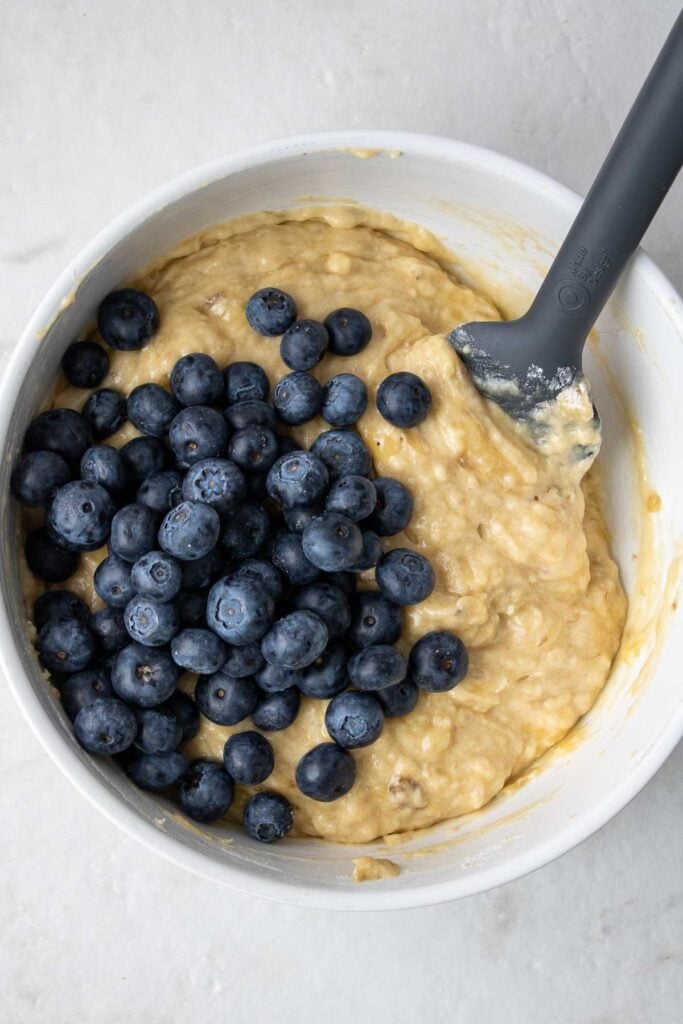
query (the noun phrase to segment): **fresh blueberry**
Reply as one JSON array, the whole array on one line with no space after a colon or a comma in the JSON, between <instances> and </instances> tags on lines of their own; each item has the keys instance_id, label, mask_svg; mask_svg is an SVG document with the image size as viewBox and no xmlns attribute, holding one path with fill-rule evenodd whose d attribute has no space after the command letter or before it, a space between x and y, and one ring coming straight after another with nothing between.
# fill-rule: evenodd
<instances>
[{"instance_id":1,"label":"fresh blueberry","mask_svg":"<svg viewBox=\"0 0 683 1024\"><path fill-rule=\"evenodd\" d=\"M375 645L364 649L350 659L348 663L348 673L350 681L360 690L380 690L400 682L407 676L407 664L405 658L395 647L388 645Z\"/></svg>"},{"instance_id":2,"label":"fresh blueberry","mask_svg":"<svg viewBox=\"0 0 683 1024\"><path fill-rule=\"evenodd\" d=\"M123 610L134 595L135 589L131 580L131 564L113 553L101 561L95 570L93 578L94 589L98 595L109 607Z\"/></svg>"},{"instance_id":3,"label":"fresh blueberry","mask_svg":"<svg viewBox=\"0 0 683 1024\"><path fill-rule=\"evenodd\" d=\"M275 541L271 557L273 563L292 586L304 586L314 582L320 577L320 570L307 559L303 551L302 540L300 536L294 533L285 533Z\"/></svg>"},{"instance_id":4,"label":"fresh blueberry","mask_svg":"<svg viewBox=\"0 0 683 1024\"><path fill-rule=\"evenodd\" d=\"M131 643L117 655L112 667L111 679L114 690L121 699L137 707L148 707L160 705L169 698L175 689L180 673L168 652L163 649L156 649L136 643Z\"/></svg>"},{"instance_id":5,"label":"fresh blueberry","mask_svg":"<svg viewBox=\"0 0 683 1024\"><path fill-rule=\"evenodd\" d=\"M423 422L429 413L432 401L430 390L419 376L408 372L397 372L390 375L379 385L376 396L376 402L379 412L389 423L402 428L413 427Z\"/></svg>"},{"instance_id":6,"label":"fresh blueberry","mask_svg":"<svg viewBox=\"0 0 683 1024\"><path fill-rule=\"evenodd\" d=\"M225 662L227 655L226 645L211 631L207 629L187 628L177 634L171 641L171 655L176 664L188 671L207 674L217 672Z\"/></svg>"},{"instance_id":7,"label":"fresh blueberry","mask_svg":"<svg viewBox=\"0 0 683 1024\"><path fill-rule=\"evenodd\" d=\"M307 371L319 363L323 357L327 348L329 339L327 330L322 323L308 319L303 319L295 322L283 334L280 345L280 355L284 363L294 371Z\"/></svg>"},{"instance_id":8,"label":"fresh blueberry","mask_svg":"<svg viewBox=\"0 0 683 1024\"><path fill-rule=\"evenodd\" d=\"M351 429L336 429L321 433L314 442L310 451L326 465L331 480L350 475L367 475L372 466L372 460L369 452L361 437Z\"/></svg>"},{"instance_id":9,"label":"fresh blueberry","mask_svg":"<svg viewBox=\"0 0 683 1024\"><path fill-rule=\"evenodd\" d=\"M266 485L267 472L251 472L246 475L247 493L249 500L260 502L264 502L268 497Z\"/></svg>"},{"instance_id":10,"label":"fresh blueberry","mask_svg":"<svg viewBox=\"0 0 683 1024\"><path fill-rule=\"evenodd\" d=\"M206 353L193 353L184 356L175 363L170 376L170 386L175 397L182 406L205 405L212 405L220 400L223 394L224 383L222 374L214 359Z\"/></svg>"},{"instance_id":11,"label":"fresh blueberry","mask_svg":"<svg viewBox=\"0 0 683 1024\"><path fill-rule=\"evenodd\" d=\"M351 600L352 621L347 636L356 647L362 649L379 645L393 644L400 638L402 630L402 611L400 606L390 601L376 590L359 591Z\"/></svg>"},{"instance_id":12,"label":"fresh blueberry","mask_svg":"<svg viewBox=\"0 0 683 1024\"><path fill-rule=\"evenodd\" d=\"M313 505L324 497L329 485L329 475L323 461L310 452L298 451L280 457L268 473L267 486L269 496L285 509L289 509L309 505Z\"/></svg>"},{"instance_id":13,"label":"fresh blueberry","mask_svg":"<svg viewBox=\"0 0 683 1024\"><path fill-rule=\"evenodd\" d=\"M161 708L146 708L138 710L136 715L137 731L134 743L135 747L145 753L152 754L160 754L169 753L176 749L181 739L182 731L174 715L170 712Z\"/></svg>"},{"instance_id":14,"label":"fresh blueberry","mask_svg":"<svg viewBox=\"0 0 683 1024\"><path fill-rule=\"evenodd\" d=\"M79 672L87 667L95 654L95 639L86 625L76 618L60 617L49 621L41 628L37 640L37 650L42 664L51 671L70 673Z\"/></svg>"},{"instance_id":15,"label":"fresh blueberry","mask_svg":"<svg viewBox=\"0 0 683 1024\"><path fill-rule=\"evenodd\" d=\"M180 782L188 770L187 762L184 756L178 751L157 754L137 752L127 758L125 766L126 773L139 788L151 791L161 791Z\"/></svg>"},{"instance_id":16,"label":"fresh blueberry","mask_svg":"<svg viewBox=\"0 0 683 1024\"><path fill-rule=\"evenodd\" d=\"M264 588L276 602L281 598L283 591L283 583L281 575L275 566L269 561L253 559L244 559L233 574L233 578L246 579L251 579Z\"/></svg>"},{"instance_id":17,"label":"fresh blueberry","mask_svg":"<svg viewBox=\"0 0 683 1024\"><path fill-rule=\"evenodd\" d=\"M303 552L310 562L322 570L328 572L341 571L354 569L362 553L363 543L361 531L352 521L336 513L326 512L313 520L304 530L302 536Z\"/></svg>"},{"instance_id":18,"label":"fresh blueberry","mask_svg":"<svg viewBox=\"0 0 683 1024\"><path fill-rule=\"evenodd\" d=\"M245 401L265 401L268 397L270 387L267 375L261 367L251 362L236 362L226 367L223 372L224 388L224 398L227 405L231 405Z\"/></svg>"},{"instance_id":19,"label":"fresh blueberry","mask_svg":"<svg viewBox=\"0 0 683 1024\"><path fill-rule=\"evenodd\" d=\"M321 618L327 627L329 639L335 639L345 634L351 624L351 614L349 602L343 591L332 584L325 582L318 582L302 588L294 598L294 607L298 610L307 610L313 612Z\"/></svg>"},{"instance_id":20,"label":"fresh blueberry","mask_svg":"<svg viewBox=\"0 0 683 1024\"><path fill-rule=\"evenodd\" d=\"M209 593L206 616L208 626L224 640L236 646L244 645L261 639L271 626L274 613L274 600L263 587L251 580L227 577L214 584Z\"/></svg>"},{"instance_id":21,"label":"fresh blueberry","mask_svg":"<svg viewBox=\"0 0 683 1024\"><path fill-rule=\"evenodd\" d=\"M120 393L113 389L105 388L93 392L83 406L82 415L91 428L93 435L97 438L107 438L119 430L126 418L126 400Z\"/></svg>"},{"instance_id":22,"label":"fresh blueberry","mask_svg":"<svg viewBox=\"0 0 683 1024\"><path fill-rule=\"evenodd\" d=\"M320 505L283 509L283 518L289 531L301 535L308 524L322 513L323 509Z\"/></svg>"},{"instance_id":23,"label":"fresh blueberry","mask_svg":"<svg viewBox=\"0 0 683 1024\"><path fill-rule=\"evenodd\" d=\"M412 496L405 486L395 479L383 477L373 479L376 495L375 507L364 525L372 529L380 536L387 536L394 535L404 529L408 524L413 513L413 500Z\"/></svg>"},{"instance_id":24,"label":"fresh blueberry","mask_svg":"<svg viewBox=\"0 0 683 1024\"><path fill-rule=\"evenodd\" d=\"M205 622L205 616L207 597L207 592L187 590L181 590L177 596L176 603L178 610L180 624L185 627L203 626Z\"/></svg>"},{"instance_id":25,"label":"fresh blueberry","mask_svg":"<svg viewBox=\"0 0 683 1024\"><path fill-rule=\"evenodd\" d=\"M252 676L263 666L264 662L260 642L256 641L243 646L230 648L227 660L223 666L223 673L237 677Z\"/></svg>"},{"instance_id":26,"label":"fresh blueberry","mask_svg":"<svg viewBox=\"0 0 683 1024\"><path fill-rule=\"evenodd\" d=\"M212 506L221 516L234 513L246 497L247 489L244 475L239 467L231 460L222 458L212 458L199 461L193 465L186 475L182 485L182 495L185 500L201 501Z\"/></svg>"},{"instance_id":27,"label":"fresh blueberry","mask_svg":"<svg viewBox=\"0 0 683 1024\"><path fill-rule=\"evenodd\" d=\"M195 590L208 588L219 575L224 575L226 567L226 561L219 548L214 548L201 558L181 563L182 587L187 590Z\"/></svg>"},{"instance_id":28,"label":"fresh blueberry","mask_svg":"<svg viewBox=\"0 0 683 1024\"><path fill-rule=\"evenodd\" d=\"M247 502L233 515L223 523L220 536L220 545L229 557L252 558L260 551L267 539L270 529L270 520L266 511L261 505L251 502Z\"/></svg>"},{"instance_id":29,"label":"fresh blueberry","mask_svg":"<svg viewBox=\"0 0 683 1024\"><path fill-rule=\"evenodd\" d=\"M256 472L263 473L268 471L278 457L278 444L274 433L268 428L253 424L235 432L229 443L229 454L234 463L243 470L250 473Z\"/></svg>"},{"instance_id":30,"label":"fresh blueberry","mask_svg":"<svg viewBox=\"0 0 683 1024\"><path fill-rule=\"evenodd\" d=\"M92 703L99 698L111 698L115 696L111 683L109 670L101 669L86 669L68 676L62 685L60 691L61 700L66 713L73 721L80 710Z\"/></svg>"},{"instance_id":31,"label":"fresh blueberry","mask_svg":"<svg viewBox=\"0 0 683 1024\"><path fill-rule=\"evenodd\" d=\"M159 528L158 537L160 547L176 558L185 561L190 561L201 558L216 546L220 532L220 520L217 512L209 505L196 501L183 501L167 513Z\"/></svg>"},{"instance_id":32,"label":"fresh blueberry","mask_svg":"<svg viewBox=\"0 0 683 1024\"><path fill-rule=\"evenodd\" d=\"M327 628L321 618L312 612L306 610L293 612L275 622L262 641L262 651L265 658L269 663L289 669L301 669L313 663L326 647L328 640Z\"/></svg>"},{"instance_id":33,"label":"fresh blueberry","mask_svg":"<svg viewBox=\"0 0 683 1024\"><path fill-rule=\"evenodd\" d=\"M256 684L251 677L235 677L219 671L210 675L202 675L197 682L195 693L195 699L198 707L202 714L211 721L220 725L237 725L250 715L256 706L258 695Z\"/></svg>"},{"instance_id":34,"label":"fresh blueberry","mask_svg":"<svg viewBox=\"0 0 683 1024\"><path fill-rule=\"evenodd\" d=\"M383 556L376 569L376 579L379 590L389 600L401 605L413 605L424 601L433 591L435 584L434 572L428 560L417 552L404 548L396 548Z\"/></svg>"},{"instance_id":35,"label":"fresh blueberry","mask_svg":"<svg viewBox=\"0 0 683 1024\"><path fill-rule=\"evenodd\" d=\"M93 444L92 430L87 420L80 414L72 409L60 408L43 412L30 423L25 436L24 444L26 452L37 451L51 451L61 456L71 468L77 468L84 452Z\"/></svg>"},{"instance_id":36,"label":"fresh blueberry","mask_svg":"<svg viewBox=\"0 0 683 1024\"><path fill-rule=\"evenodd\" d=\"M188 468L201 460L219 457L225 453L228 439L228 429L224 418L220 413L208 406L192 406L182 410L173 420L170 426L169 437L170 444L178 464L182 468Z\"/></svg>"},{"instance_id":37,"label":"fresh blueberry","mask_svg":"<svg viewBox=\"0 0 683 1024\"><path fill-rule=\"evenodd\" d=\"M274 287L268 287L259 290L250 297L246 305L245 312L247 320L254 331L262 335L271 337L283 334L294 322L296 318L296 307L294 301L290 295Z\"/></svg>"},{"instance_id":38,"label":"fresh blueberry","mask_svg":"<svg viewBox=\"0 0 683 1024\"><path fill-rule=\"evenodd\" d=\"M109 543L111 551L127 562L134 562L156 546L157 522L157 515L146 506L137 504L133 504L122 507L112 518Z\"/></svg>"},{"instance_id":39,"label":"fresh blueberry","mask_svg":"<svg viewBox=\"0 0 683 1024\"><path fill-rule=\"evenodd\" d=\"M340 514L357 523L367 518L375 508L377 499L374 484L364 476L356 475L348 475L338 478L331 486L326 499L326 507L327 511Z\"/></svg>"},{"instance_id":40,"label":"fresh blueberry","mask_svg":"<svg viewBox=\"0 0 683 1024\"><path fill-rule=\"evenodd\" d=\"M129 640L124 621L123 611L108 607L92 613L89 622L89 628L95 638L98 651L107 654L114 654L128 644Z\"/></svg>"},{"instance_id":41,"label":"fresh blueberry","mask_svg":"<svg viewBox=\"0 0 683 1024\"><path fill-rule=\"evenodd\" d=\"M356 571L363 572L375 567L379 562L383 554L383 550L380 539L374 531L368 530L362 531L362 548L361 555L356 563L354 567Z\"/></svg>"},{"instance_id":42,"label":"fresh blueberry","mask_svg":"<svg viewBox=\"0 0 683 1024\"><path fill-rule=\"evenodd\" d=\"M260 691L268 693L278 693L299 685L303 675L302 671L289 669L279 666L275 666L266 662L255 674L255 680Z\"/></svg>"},{"instance_id":43,"label":"fresh blueberry","mask_svg":"<svg viewBox=\"0 0 683 1024\"><path fill-rule=\"evenodd\" d=\"M333 643L310 665L301 673L301 678L297 684L300 692L309 697L317 699L327 699L334 696L347 688L349 680L347 672L348 654L341 643Z\"/></svg>"},{"instance_id":44,"label":"fresh blueberry","mask_svg":"<svg viewBox=\"0 0 683 1024\"><path fill-rule=\"evenodd\" d=\"M89 389L98 387L108 372L109 366L109 357L103 348L95 342L89 341L80 341L69 346L63 356L61 366L64 374L70 384L80 389Z\"/></svg>"},{"instance_id":45,"label":"fresh blueberry","mask_svg":"<svg viewBox=\"0 0 683 1024\"><path fill-rule=\"evenodd\" d=\"M88 449L83 455L80 465L80 476L82 480L101 485L113 496L120 495L126 488L128 484L128 478L127 469L119 450L109 445L98 445Z\"/></svg>"},{"instance_id":46,"label":"fresh blueberry","mask_svg":"<svg viewBox=\"0 0 683 1024\"><path fill-rule=\"evenodd\" d=\"M97 324L100 335L111 348L125 351L138 350L144 347L158 330L160 321L159 310L151 297L137 289L126 288L109 293L100 304L97 314Z\"/></svg>"},{"instance_id":47,"label":"fresh blueberry","mask_svg":"<svg viewBox=\"0 0 683 1024\"><path fill-rule=\"evenodd\" d=\"M69 551L55 543L45 528L39 528L28 535L25 542L24 551L26 562L31 573L38 578L47 582L54 583L61 582L68 579L76 570L80 558L75 552Z\"/></svg>"},{"instance_id":48,"label":"fresh blueberry","mask_svg":"<svg viewBox=\"0 0 683 1024\"><path fill-rule=\"evenodd\" d=\"M140 484L136 496L136 502L147 506L153 511L164 515L182 500L183 477L179 471L170 469L154 473Z\"/></svg>"},{"instance_id":49,"label":"fresh blueberry","mask_svg":"<svg viewBox=\"0 0 683 1024\"><path fill-rule=\"evenodd\" d=\"M297 687L291 687L283 691L261 694L251 717L253 724L258 728L264 731L280 731L290 726L296 718L300 707L300 695Z\"/></svg>"},{"instance_id":50,"label":"fresh blueberry","mask_svg":"<svg viewBox=\"0 0 683 1024\"><path fill-rule=\"evenodd\" d=\"M368 395L365 383L356 375L349 373L341 373L330 379L323 387L323 400L321 411L323 418L332 425L338 427L349 427L356 423L366 410L368 405Z\"/></svg>"},{"instance_id":51,"label":"fresh blueberry","mask_svg":"<svg viewBox=\"0 0 683 1024\"><path fill-rule=\"evenodd\" d=\"M79 710L74 721L74 733L81 746L89 753L103 755L111 755L125 751L132 745L136 732L136 722L134 712L119 700L103 697L95 700Z\"/></svg>"},{"instance_id":52,"label":"fresh blueberry","mask_svg":"<svg viewBox=\"0 0 683 1024\"><path fill-rule=\"evenodd\" d=\"M49 531L60 545L76 551L92 551L102 546L109 534L116 507L108 491L98 484L80 480L67 483L57 491L48 511L47 526Z\"/></svg>"},{"instance_id":53,"label":"fresh blueberry","mask_svg":"<svg viewBox=\"0 0 683 1024\"><path fill-rule=\"evenodd\" d=\"M159 710L172 714L175 718L181 731L181 741L186 742L194 738L199 730L199 713L194 700L188 695L176 689L164 703L159 706Z\"/></svg>"},{"instance_id":54,"label":"fresh blueberry","mask_svg":"<svg viewBox=\"0 0 683 1024\"><path fill-rule=\"evenodd\" d=\"M154 474L158 473L165 468L168 460L168 453L161 440L153 437L145 436L134 438L125 444L120 450L123 459L132 481L138 486Z\"/></svg>"},{"instance_id":55,"label":"fresh blueberry","mask_svg":"<svg viewBox=\"0 0 683 1024\"><path fill-rule=\"evenodd\" d=\"M171 423L180 411L180 404L171 394L158 384L152 383L145 383L133 389L128 397L127 404L127 412L128 418L138 430L144 434L156 437L161 437L168 433Z\"/></svg>"},{"instance_id":56,"label":"fresh blueberry","mask_svg":"<svg viewBox=\"0 0 683 1024\"><path fill-rule=\"evenodd\" d=\"M272 407L263 400L252 399L240 401L226 408L224 414L226 421L235 432L251 425L262 426L274 431L277 427L277 417Z\"/></svg>"},{"instance_id":57,"label":"fresh blueberry","mask_svg":"<svg viewBox=\"0 0 683 1024\"><path fill-rule=\"evenodd\" d=\"M84 602L75 594L67 590L52 590L41 594L36 600L33 607L33 621L35 628L39 631L47 622L60 617L75 618L86 625L90 614Z\"/></svg>"},{"instance_id":58,"label":"fresh blueberry","mask_svg":"<svg viewBox=\"0 0 683 1024\"><path fill-rule=\"evenodd\" d=\"M356 574L351 571L343 571L345 572L328 573L325 578L325 582L330 584L341 590L349 600L355 593L357 588L356 583Z\"/></svg>"},{"instance_id":59,"label":"fresh blueberry","mask_svg":"<svg viewBox=\"0 0 683 1024\"><path fill-rule=\"evenodd\" d=\"M244 731L229 737L224 746L224 766L229 775L238 783L244 785L256 785L262 783L272 773L274 766L274 756L271 744L260 733L253 731Z\"/></svg>"},{"instance_id":60,"label":"fresh blueberry","mask_svg":"<svg viewBox=\"0 0 683 1024\"><path fill-rule=\"evenodd\" d=\"M409 666L410 676L418 687L429 692L444 692L452 689L466 676L468 668L468 653L462 641L454 634L448 631L433 631L423 636L413 647L409 656Z\"/></svg>"},{"instance_id":61,"label":"fresh blueberry","mask_svg":"<svg viewBox=\"0 0 683 1024\"><path fill-rule=\"evenodd\" d=\"M352 753L334 743L321 743L306 753L301 759L296 767L295 778L297 786L304 795L321 802L330 802L344 796L354 785L356 774L356 765Z\"/></svg>"},{"instance_id":62,"label":"fresh blueberry","mask_svg":"<svg viewBox=\"0 0 683 1024\"><path fill-rule=\"evenodd\" d=\"M329 348L332 353L343 356L356 355L366 347L372 336L372 329L369 319L361 312L352 308L340 308L329 314L324 323L329 335Z\"/></svg>"},{"instance_id":63,"label":"fresh blueberry","mask_svg":"<svg viewBox=\"0 0 683 1024\"><path fill-rule=\"evenodd\" d=\"M145 646L158 647L166 645L176 633L179 626L179 619L177 609L173 602L159 602L151 598L147 598L136 595L128 604L124 612L125 626L132 640Z\"/></svg>"},{"instance_id":64,"label":"fresh blueberry","mask_svg":"<svg viewBox=\"0 0 683 1024\"><path fill-rule=\"evenodd\" d=\"M70 477L69 467L64 459L54 451L35 451L25 454L15 468L11 477L11 491L20 503L28 507L46 507L59 489L69 481Z\"/></svg>"},{"instance_id":65,"label":"fresh blueberry","mask_svg":"<svg viewBox=\"0 0 683 1024\"><path fill-rule=\"evenodd\" d=\"M375 695L382 707L386 717L401 717L411 712L417 704L419 693L417 685L408 677L400 682L380 690L376 691Z\"/></svg>"},{"instance_id":66,"label":"fresh blueberry","mask_svg":"<svg viewBox=\"0 0 683 1024\"><path fill-rule=\"evenodd\" d=\"M380 702L372 694L355 691L348 691L338 695L332 699L325 712L325 724L331 739L344 748L351 749L368 746L377 740L383 730L384 722L384 714Z\"/></svg>"},{"instance_id":67,"label":"fresh blueberry","mask_svg":"<svg viewBox=\"0 0 683 1024\"><path fill-rule=\"evenodd\" d=\"M243 816L243 826L248 835L259 842L270 843L281 840L290 832L293 826L294 817L291 805L284 797L277 793L269 791L263 791L256 794L249 799L245 806Z\"/></svg>"},{"instance_id":68,"label":"fresh blueberry","mask_svg":"<svg viewBox=\"0 0 683 1024\"><path fill-rule=\"evenodd\" d=\"M178 785L177 797L180 808L191 819L205 824L223 817L231 805L234 797L234 784L220 764L205 760L195 760L190 764L189 769Z\"/></svg>"},{"instance_id":69,"label":"fresh blueberry","mask_svg":"<svg viewBox=\"0 0 683 1024\"><path fill-rule=\"evenodd\" d=\"M273 405L281 421L290 425L300 425L313 419L321 410L323 398L323 393L320 383L311 375L304 372L292 372L279 380L275 386L273 393Z\"/></svg>"},{"instance_id":70,"label":"fresh blueberry","mask_svg":"<svg viewBox=\"0 0 683 1024\"><path fill-rule=\"evenodd\" d=\"M180 589L182 580L182 572L180 564L172 557L163 551L149 551L134 563L131 572L131 581L136 593L143 598L151 598L159 602L171 601L177 594Z\"/></svg>"}]
</instances>

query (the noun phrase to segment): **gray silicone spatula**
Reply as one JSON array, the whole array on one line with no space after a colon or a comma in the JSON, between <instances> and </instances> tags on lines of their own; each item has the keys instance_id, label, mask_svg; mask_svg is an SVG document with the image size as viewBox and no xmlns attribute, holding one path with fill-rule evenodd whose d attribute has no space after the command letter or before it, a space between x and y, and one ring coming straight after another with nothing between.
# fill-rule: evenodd
<instances>
[{"instance_id":1,"label":"gray silicone spatula","mask_svg":"<svg viewBox=\"0 0 683 1024\"><path fill-rule=\"evenodd\" d=\"M683 12L678 18L592 186L570 230L527 313L517 320L505 322L473 322L457 327L449 336L449 341L464 361L479 389L517 419L527 419L538 404L549 401L581 374L583 343L683 163Z\"/></svg>"}]
</instances>

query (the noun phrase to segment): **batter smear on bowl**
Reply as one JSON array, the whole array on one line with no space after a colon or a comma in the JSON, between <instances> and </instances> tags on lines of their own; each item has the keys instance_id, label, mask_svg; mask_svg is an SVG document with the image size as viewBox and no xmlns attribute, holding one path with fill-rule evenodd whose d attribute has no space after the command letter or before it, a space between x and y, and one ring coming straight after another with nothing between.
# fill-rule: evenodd
<instances>
[{"instance_id":1,"label":"batter smear on bowl","mask_svg":"<svg viewBox=\"0 0 683 1024\"><path fill-rule=\"evenodd\" d=\"M274 794L249 805L246 824L255 838L270 841L292 831L342 842L363 842L392 833L420 828L479 808L570 730L603 688L621 637L627 604L609 546L588 459L571 455L590 433L593 413L586 387L546 422L542 445L478 392L445 337L457 324L500 318L493 302L458 281L449 254L427 230L350 205L263 213L208 229L155 262L130 284L153 298L161 317L145 309L153 336L143 349L108 348L108 370L92 351L75 387L61 378L50 406L82 410L87 401L105 443L120 448L142 433L129 419L123 421L114 390L126 399L137 386L155 384L169 390L169 375L182 356L202 353L223 368L248 360L265 370L277 412L251 413L247 431L232 408L250 382L239 369L225 373L227 397L215 394L200 417L188 395L202 374L179 372L166 405L147 392L135 396L133 417L152 436L169 437L174 456L156 466L155 444L137 444L125 458L144 486L156 471L167 475L162 505L175 486L181 487L183 526L163 520L164 552L200 543L203 558L183 563L189 582L178 584L178 619L205 629L206 590L255 544L255 558L293 566L297 537L304 530L315 558L340 558L358 542L353 530L330 545L324 528L304 529L321 509L283 509L282 531L257 543L265 473L250 473L250 463L282 454L268 449L272 426L308 450L324 430L357 430L371 456L375 477L397 479L412 495L412 513L399 533L365 541L357 553L359 591L376 591L374 564L381 555L385 588L402 586L400 549L407 549L421 556L416 602L394 608L401 630L391 658L396 671L425 634L447 632L462 642L451 656L469 659L465 678L446 692L413 691L410 672L419 677L419 656L413 653L405 686L384 699L384 722L373 720L364 691L363 634L382 612L373 609L343 631L355 687L344 692L351 710L343 715L310 685L260 694L258 708L250 702L248 681L263 663L251 640L235 645L222 634L220 593L214 599L215 635L229 646L185 639L155 648L177 630L175 619L154 604L154 586L173 587L173 564L144 564L135 577L153 589L126 593L127 577L112 558L99 576L127 630L142 640L127 657L128 671L144 676L146 686L195 693L196 676L182 669L199 658L212 669L224 655L230 694L203 685L201 706L220 719L216 701L243 701L244 719L224 726L201 713L197 729L191 706L172 696L184 757L223 764L225 742L236 733L255 735L229 747L235 779L213 768L195 768L178 783L188 809L229 805L228 816L240 820L254 793ZM333 310L358 309L369 320L372 336L365 344L327 345L317 327L301 327L288 347L264 330L264 299L245 316L246 302L265 288L293 297L299 321L321 324ZM192 468L196 445L211 445L218 436L221 451L252 480L238 508L200 514L193 534L193 508L211 482ZM121 713L115 724L124 746L136 728L146 744L166 735L168 781L175 783L184 771L162 707L152 694L146 716ZM336 770L350 783L336 799L307 796L323 783L300 763L306 754L352 732L358 711L360 746L338 747ZM273 662L300 641L297 657L308 658L307 642L324 658L325 637L311 621L320 617L305 603L280 614L297 619L268 638ZM76 556L63 552L63 573L78 562L71 577L49 587L73 591L93 614L106 608L94 587L94 572L109 552L105 545ZM126 545L124 563L131 567L162 522L161 509L152 517L115 514L111 544ZM88 662L88 630L115 650L120 618L107 612L84 630L71 627L69 656ZM48 469L61 493L79 470L52 459ZM367 499L362 483L353 494L335 494L330 515ZM25 590L29 616L47 584L27 572ZM279 574L256 583L265 605L276 604ZM98 666L100 699L112 698L107 665ZM292 390L276 383L290 373L316 378ZM110 505L97 491L86 500L107 517ZM93 400L83 386L97 377L106 397ZM80 729L97 728L99 707L93 703ZM227 431L214 424L213 408L226 407ZM42 525L40 510L25 513L27 530ZM340 373L362 382L323 387ZM139 767L129 772L138 784L151 785ZM48 655L65 644L58 629ZM113 459L92 472L116 472ZM207 395L212 387L210 360L205 367ZM351 606L368 609L356 596Z\"/></svg>"}]
</instances>

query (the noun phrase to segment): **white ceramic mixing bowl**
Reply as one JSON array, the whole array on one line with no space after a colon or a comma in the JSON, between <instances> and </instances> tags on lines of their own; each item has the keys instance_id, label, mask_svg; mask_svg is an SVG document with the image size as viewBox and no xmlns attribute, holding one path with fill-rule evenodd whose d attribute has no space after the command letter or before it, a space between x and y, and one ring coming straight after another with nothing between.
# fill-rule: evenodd
<instances>
[{"instance_id":1,"label":"white ceramic mixing bowl","mask_svg":"<svg viewBox=\"0 0 683 1024\"><path fill-rule=\"evenodd\" d=\"M16 510L8 497L8 476L28 422L48 394L64 350L92 318L99 300L147 261L190 233L241 214L315 201L357 201L421 224L442 237L462 260L464 275L474 274L509 312L522 312L580 204L578 197L547 177L497 154L441 138L400 133L347 131L304 136L263 144L200 168L163 187L118 218L75 259L46 296L11 355L1 384L0 409L3 562L0 655L4 675L39 739L75 785L113 821L172 861L243 891L304 905L340 909L399 908L440 902L485 890L538 868L593 833L624 806L657 770L683 733L682 634L672 619L679 568L683 498L681 403L683 388L683 310L671 286L646 256L638 254L599 324L600 338L589 347L587 365L604 425L603 469L614 548L632 604L625 641L604 693L572 738L481 811L394 846L345 847L312 840L291 840L270 848L251 841L239 829L190 826L166 803L133 787L113 764L89 757L77 745L58 701L40 673L27 633L18 575ZM361 854L388 856L401 866L399 878L358 885L352 881L352 858Z\"/></svg>"}]
</instances>

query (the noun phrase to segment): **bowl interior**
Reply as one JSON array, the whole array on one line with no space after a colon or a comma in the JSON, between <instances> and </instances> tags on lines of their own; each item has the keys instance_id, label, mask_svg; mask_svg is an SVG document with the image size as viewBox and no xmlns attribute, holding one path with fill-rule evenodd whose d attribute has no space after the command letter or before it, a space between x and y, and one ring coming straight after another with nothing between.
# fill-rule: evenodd
<instances>
[{"instance_id":1,"label":"bowl interior","mask_svg":"<svg viewBox=\"0 0 683 1024\"><path fill-rule=\"evenodd\" d=\"M576 211L576 197L542 176L489 153L434 138L340 134L262 147L186 177L135 208L104 232L59 280L35 316L4 376L2 411L5 447L0 480L7 513L1 523L5 570L1 585L7 620L1 622L4 669L37 733L73 781L112 818L167 856L191 868L248 891L313 905L335 907L409 906L466 895L510 879L549 861L599 827L645 784L683 731L683 698L675 665L683 650L672 620L680 563L681 528L676 516L683 494L679 448L682 440L678 398L683 384L681 303L647 258L638 256L613 298L588 349L587 368L604 425L602 466L613 545L631 603L625 639L606 688L594 708L570 737L483 810L394 845L341 846L315 841L291 841L271 849L248 840L238 828L189 825L171 806L136 789L110 764L93 761L78 748L58 701L40 673L28 640L17 565L15 513L7 499L9 473L27 423L48 394L64 349L86 326L102 296L152 257L199 229L244 213L314 202L359 202L424 225L450 245L465 277L483 286L509 315L523 311ZM352 883L352 858L361 854L390 857L402 867L399 878L361 886ZM387 149L361 159L350 148L371 143Z\"/></svg>"}]
</instances>

